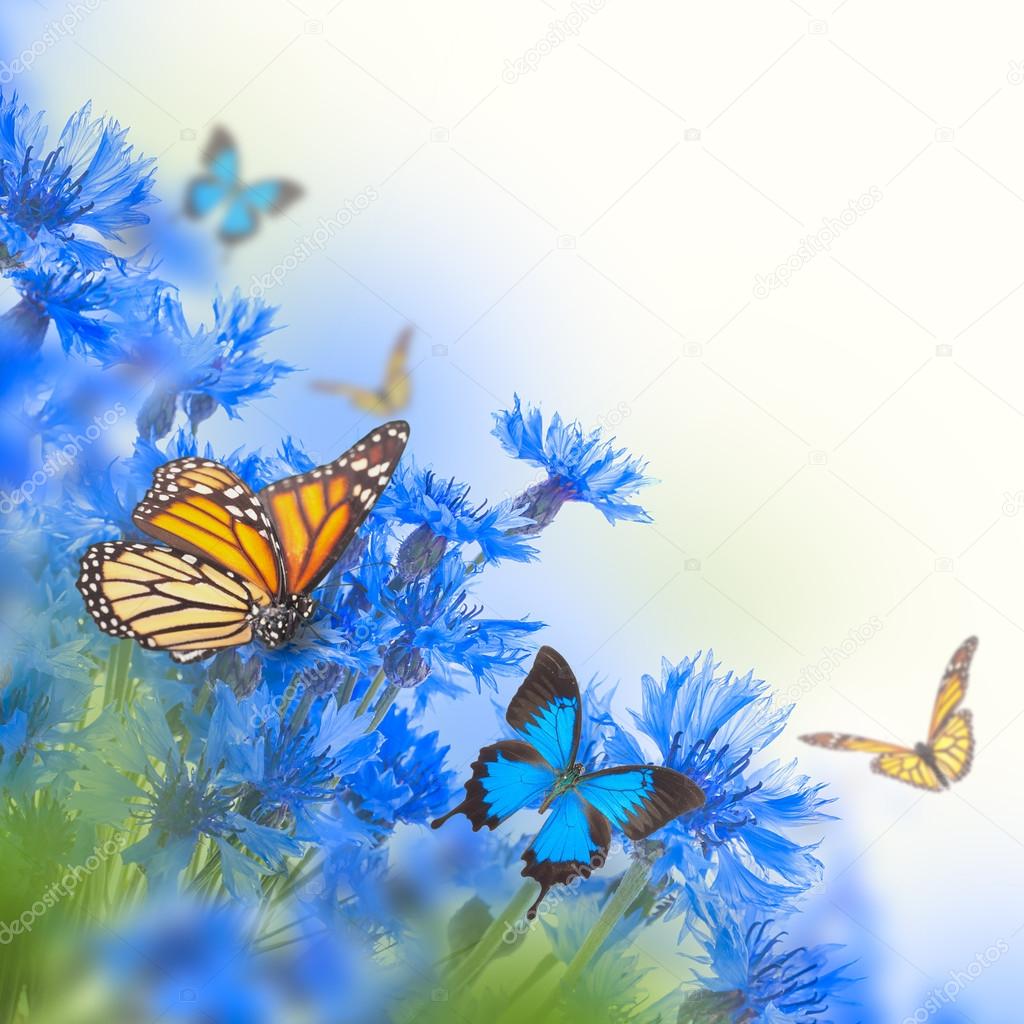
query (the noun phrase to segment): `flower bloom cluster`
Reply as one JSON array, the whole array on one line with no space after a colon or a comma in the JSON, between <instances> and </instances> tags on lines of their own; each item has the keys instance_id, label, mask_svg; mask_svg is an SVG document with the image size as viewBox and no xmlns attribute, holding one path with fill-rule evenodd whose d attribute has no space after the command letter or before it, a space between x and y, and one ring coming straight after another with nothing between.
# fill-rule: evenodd
<instances>
[{"instance_id":1,"label":"flower bloom cluster","mask_svg":"<svg viewBox=\"0 0 1024 1024\"><path fill-rule=\"evenodd\" d=\"M272 653L253 644L186 667L95 631L73 589L78 555L90 542L139 538L130 514L160 464L183 456L215 457L254 489L315 465L298 441L283 437L277 452L219 451L199 435L218 410L235 417L291 369L263 352L275 312L257 299L217 295L210 326L190 327L177 294L129 244L152 199L153 162L135 155L120 125L80 109L50 146L42 119L13 96L0 96L0 268L16 299L0 317L0 404L16 427L0 446L6 565L0 620L9 654L0 688L0 870L10 882L0 899L0 920L15 920L96 849L115 851L50 911L122 929L120 941L97 949L126 1013L160 1017L191 991L195 1013L208 1019L281 1020L287 997L300 1003L306 1019L384 1020L384 994L416 989L438 973L437 953L415 928L464 892L446 930L454 958L501 924L497 903L508 896L518 850L503 834L427 833L423 825L450 805L465 766L451 758L453 702L499 691L504 705L532 655L541 622L489 612L485 580L505 562L535 563L539 539L569 500L595 506L609 522L650 520L634 496L648 481L644 463L598 432L515 401L495 414L494 433L506 453L542 471L518 496L495 504L409 453L352 546L313 594L317 611L293 643ZM786 722L761 682L720 675L711 655L664 667L661 682L645 676L643 708L633 717L649 748L610 717L607 699L593 701L582 748L591 763L657 760L692 775L709 794L705 807L668 827L644 855L653 865L645 906L625 917L609 941L629 944L652 919L679 916L704 938L708 973L674 996L677 1019L703 999L721 1021L802 1020L826 1007L845 976L827 965L829 950L783 950L771 921L813 883L821 864L786 832L825 819L820 789L790 767L759 759ZM641 1022L632 1010L644 973L634 956L604 951L581 981L579 998ZM32 944L3 976L0 1016L26 999L46 1003L35 976L48 968L45 919L16 941ZM616 876L610 870L570 901L552 941L554 960L572 961ZM490 1012L475 1003L463 1019L483 1019Z\"/></svg>"}]
</instances>

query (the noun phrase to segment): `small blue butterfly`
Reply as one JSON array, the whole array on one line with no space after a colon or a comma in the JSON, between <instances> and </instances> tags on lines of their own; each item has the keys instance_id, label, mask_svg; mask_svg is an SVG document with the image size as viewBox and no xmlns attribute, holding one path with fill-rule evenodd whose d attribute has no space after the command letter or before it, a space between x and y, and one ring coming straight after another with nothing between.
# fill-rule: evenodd
<instances>
[{"instance_id":1,"label":"small blue butterfly","mask_svg":"<svg viewBox=\"0 0 1024 1024\"><path fill-rule=\"evenodd\" d=\"M526 915L531 920L549 889L602 866L610 844L612 823L634 841L645 838L678 816L703 805L705 797L700 787L686 776L669 768L647 765L631 765L584 773L584 766L576 760L581 734L581 696L574 674L562 656L546 645L538 652L534 665L507 708L506 720L524 740L504 740L482 748L465 785L466 797L460 804L431 824L436 829L458 812L468 817L475 831L486 825L491 830L521 808L538 806L541 813L552 809L544 824L521 858L526 862L521 875L537 879L542 889Z\"/></svg>"},{"instance_id":2,"label":"small blue butterfly","mask_svg":"<svg viewBox=\"0 0 1024 1024\"><path fill-rule=\"evenodd\" d=\"M279 214L303 194L303 189L295 183L287 180L269 180L247 185L239 179L240 162L237 145L231 135L223 128L218 127L214 132L203 154L203 162L209 173L194 177L187 185L184 210L188 216L197 219L204 217L224 201L228 204L217 235L226 243L235 244L251 236L257 229L261 214Z\"/></svg>"}]
</instances>

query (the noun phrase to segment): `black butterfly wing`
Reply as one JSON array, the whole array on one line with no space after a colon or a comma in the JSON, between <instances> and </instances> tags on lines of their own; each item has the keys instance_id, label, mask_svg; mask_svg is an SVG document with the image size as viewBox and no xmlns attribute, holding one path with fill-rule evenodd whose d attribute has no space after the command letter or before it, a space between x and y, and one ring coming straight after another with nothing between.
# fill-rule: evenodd
<instances>
[{"instance_id":1,"label":"black butterfly wing","mask_svg":"<svg viewBox=\"0 0 1024 1024\"><path fill-rule=\"evenodd\" d=\"M563 657L551 647L544 646L537 653L533 667L508 706L506 718L510 726L538 751L551 767L562 772L574 763L578 750L581 728L581 701L579 687L573 672Z\"/></svg>"}]
</instances>

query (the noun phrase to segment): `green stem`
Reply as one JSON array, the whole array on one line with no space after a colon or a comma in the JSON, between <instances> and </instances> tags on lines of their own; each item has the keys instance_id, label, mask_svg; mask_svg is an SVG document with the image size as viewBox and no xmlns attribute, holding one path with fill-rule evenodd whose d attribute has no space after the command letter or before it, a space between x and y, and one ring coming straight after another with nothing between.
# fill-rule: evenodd
<instances>
[{"instance_id":1,"label":"green stem","mask_svg":"<svg viewBox=\"0 0 1024 1024\"><path fill-rule=\"evenodd\" d=\"M372 719L370 724L366 731L368 733L373 732L379 725L395 701L399 693L401 688L395 685L389 685L378 702Z\"/></svg>"},{"instance_id":2,"label":"green stem","mask_svg":"<svg viewBox=\"0 0 1024 1024\"><path fill-rule=\"evenodd\" d=\"M288 736L293 737L298 733L304 723L310 708L316 696L311 688L306 688L303 693L297 708L291 717L288 729Z\"/></svg>"},{"instance_id":3,"label":"green stem","mask_svg":"<svg viewBox=\"0 0 1024 1024\"><path fill-rule=\"evenodd\" d=\"M112 703L122 708L127 692L128 674L131 662L133 640L128 639L122 639L113 646L107 665L107 671L104 689L104 707Z\"/></svg>"},{"instance_id":4,"label":"green stem","mask_svg":"<svg viewBox=\"0 0 1024 1024\"><path fill-rule=\"evenodd\" d=\"M367 712L369 705L379 689L385 677L384 669L381 668L370 683L357 708L356 717L360 716Z\"/></svg>"},{"instance_id":5,"label":"green stem","mask_svg":"<svg viewBox=\"0 0 1024 1024\"><path fill-rule=\"evenodd\" d=\"M583 942L570 963L562 980L562 988L567 991L572 989L583 971L599 950L615 926L638 897L651 876L652 864L645 858L637 858L631 863L597 921Z\"/></svg>"},{"instance_id":6,"label":"green stem","mask_svg":"<svg viewBox=\"0 0 1024 1024\"><path fill-rule=\"evenodd\" d=\"M344 681L338 692L337 701L339 706L347 703L351 700L355 684L359 674L354 670L348 670Z\"/></svg>"},{"instance_id":7,"label":"green stem","mask_svg":"<svg viewBox=\"0 0 1024 1024\"><path fill-rule=\"evenodd\" d=\"M473 949L454 967L449 976L448 985L450 989L459 988L469 983L490 961L499 947L507 930L521 920L537 894L536 881L528 880L520 888L512 898L505 910L496 916Z\"/></svg>"},{"instance_id":8,"label":"green stem","mask_svg":"<svg viewBox=\"0 0 1024 1024\"><path fill-rule=\"evenodd\" d=\"M204 682L194 704L193 712L196 716L201 713L205 707L212 693L212 688L208 682Z\"/></svg>"}]
</instances>

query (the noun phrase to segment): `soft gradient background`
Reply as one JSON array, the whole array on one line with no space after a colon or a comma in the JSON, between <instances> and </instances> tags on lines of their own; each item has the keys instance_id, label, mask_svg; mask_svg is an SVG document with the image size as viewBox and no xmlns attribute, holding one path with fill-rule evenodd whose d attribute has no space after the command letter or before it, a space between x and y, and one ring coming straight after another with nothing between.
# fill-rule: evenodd
<instances>
[{"instance_id":1,"label":"soft gradient background","mask_svg":"<svg viewBox=\"0 0 1024 1024\"><path fill-rule=\"evenodd\" d=\"M650 0L475 2L107 0L5 0L0 17L7 64L37 43L30 65L7 82L58 124L86 98L132 127L132 141L159 160L158 190L164 201L148 234L165 258L162 276L181 282L202 317L213 282L244 288L285 261L320 222L371 189L379 197L268 294L287 324L269 350L305 368L235 422L218 415L203 429L219 446L273 446L289 432L327 460L371 424L341 400L310 392L310 375L374 384L396 331L414 323L412 425L415 454L497 499L529 482L488 437L489 414L513 393L614 431L662 482L644 496L656 525L608 528L590 507L567 507L545 537L540 568L506 567L486 598L497 614L536 614L579 673L619 680L618 704L636 706L641 673L710 645L727 666L765 676L797 707L779 749L831 784L841 819L821 848L827 876L806 923L817 940L835 936L854 945L876 1001L868 1019L901 1022L984 949L1002 940L1008 948L936 1021L1015 1022L1024 957L1024 808L1021 798L1024 624L1024 363L1020 324L1024 311L1024 10L1013 4L787 0L692 4ZM830 728L913 742L922 738L939 675L952 650L971 632L980 636L970 699L980 745L973 774L947 795L926 795L870 775L867 758L811 750L795 741L800 732ZM304 184L307 196L226 260L204 225L180 217L182 192L213 126L226 125L239 140L246 180L284 174ZM803 239L874 189L875 204L767 295L755 285L799 251ZM487 696L451 706L465 744L452 755L461 764L495 729ZM40 46L48 25L71 14L73 33ZM553 46L570 18L579 30Z\"/></svg>"}]
</instances>

